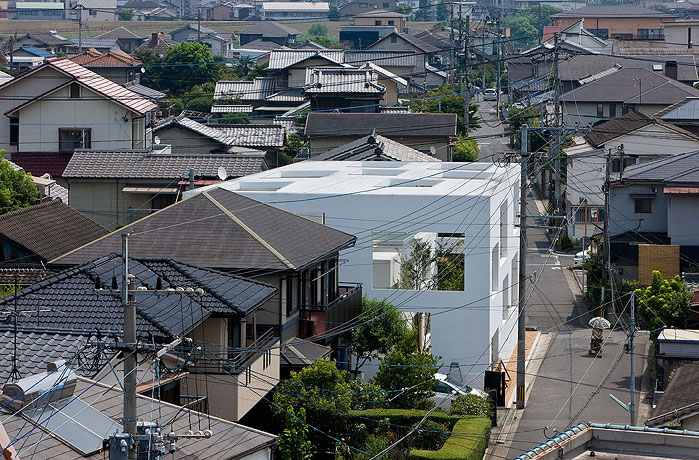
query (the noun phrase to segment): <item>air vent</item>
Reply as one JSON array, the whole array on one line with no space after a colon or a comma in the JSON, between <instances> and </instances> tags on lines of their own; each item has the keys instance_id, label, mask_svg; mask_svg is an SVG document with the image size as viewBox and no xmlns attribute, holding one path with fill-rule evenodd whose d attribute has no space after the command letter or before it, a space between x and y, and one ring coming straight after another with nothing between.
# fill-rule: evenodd
<instances>
[{"instance_id":1,"label":"air vent","mask_svg":"<svg viewBox=\"0 0 699 460\"><path fill-rule=\"evenodd\" d=\"M367 168L363 168L358 174L366 175L387 176L397 176L407 171L404 169L395 169Z\"/></svg>"},{"instance_id":2,"label":"air vent","mask_svg":"<svg viewBox=\"0 0 699 460\"><path fill-rule=\"evenodd\" d=\"M238 190L243 191L276 191L292 183L288 181L277 181L255 182L249 181L251 182L240 182Z\"/></svg>"},{"instance_id":3,"label":"air vent","mask_svg":"<svg viewBox=\"0 0 699 460\"><path fill-rule=\"evenodd\" d=\"M443 182L442 180L438 179L417 179L413 180L397 179L390 179L389 185L393 187L432 187L439 184Z\"/></svg>"},{"instance_id":4,"label":"air vent","mask_svg":"<svg viewBox=\"0 0 699 460\"><path fill-rule=\"evenodd\" d=\"M282 171L280 175L281 178L315 178L326 177L338 171L336 170L291 170L287 171Z\"/></svg>"}]
</instances>

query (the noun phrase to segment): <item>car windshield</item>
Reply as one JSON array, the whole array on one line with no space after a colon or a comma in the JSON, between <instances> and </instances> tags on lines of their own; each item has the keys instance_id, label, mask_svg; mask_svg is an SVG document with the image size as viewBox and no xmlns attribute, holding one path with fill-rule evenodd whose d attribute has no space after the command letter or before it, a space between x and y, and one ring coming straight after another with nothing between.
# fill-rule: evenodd
<instances>
[{"instance_id":1,"label":"car windshield","mask_svg":"<svg viewBox=\"0 0 699 460\"><path fill-rule=\"evenodd\" d=\"M457 388L461 391L465 393L470 393L472 389L467 385L461 383L457 381L449 376L447 376L445 381L451 385Z\"/></svg>"}]
</instances>

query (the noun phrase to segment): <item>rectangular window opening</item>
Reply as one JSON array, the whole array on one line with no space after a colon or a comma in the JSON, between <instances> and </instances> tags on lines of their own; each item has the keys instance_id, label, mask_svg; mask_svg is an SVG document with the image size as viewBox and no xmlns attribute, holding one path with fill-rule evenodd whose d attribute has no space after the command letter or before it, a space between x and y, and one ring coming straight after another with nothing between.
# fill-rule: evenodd
<instances>
[{"instance_id":1,"label":"rectangular window opening","mask_svg":"<svg viewBox=\"0 0 699 460\"><path fill-rule=\"evenodd\" d=\"M59 151L65 153L74 152L75 149L87 149L91 148L91 128L59 128Z\"/></svg>"},{"instance_id":2,"label":"rectangular window opening","mask_svg":"<svg viewBox=\"0 0 699 460\"><path fill-rule=\"evenodd\" d=\"M634 201L634 213L652 213L652 198L635 198Z\"/></svg>"},{"instance_id":3,"label":"rectangular window opening","mask_svg":"<svg viewBox=\"0 0 699 460\"><path fill-rule=\"evenodd\" d=\"M80 86L79 84L74 82L70 84L70 99L79 99L80 97Z\"/></svg>"}]
</instances>

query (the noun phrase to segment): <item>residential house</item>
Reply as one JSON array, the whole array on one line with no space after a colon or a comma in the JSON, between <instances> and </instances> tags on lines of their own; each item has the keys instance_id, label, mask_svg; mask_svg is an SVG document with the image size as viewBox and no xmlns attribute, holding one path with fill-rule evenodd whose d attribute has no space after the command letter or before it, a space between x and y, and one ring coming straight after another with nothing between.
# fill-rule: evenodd
<instances>
[{"instance_id":1,"label":"residential house","mask_svg":"<svg viewBox=\"0 0 699 460\"><path fill-rule=\"evenodd\" d=\"M240 154L170 153L168 148L164 147L156 151L77 151L65 169L64 176L71 190L71 206L113 231L118 225L128 224L158 211L178 201L184 188L211 184L219 181L224 169L226 177L238 177L259 172L267 169L263 152L242 148ZM194 184L190 179L190 174L194 174Z\"/></svg>"},{"instance_id":2,"label":"residential house","mask_svg":"<svg viewBox=\"0 0 699 460\"><path fill-rule=\"evenodd\" d=\"M147 40L143 43L137 48L136 47L136 52L148 52L152 53L156 55L165 56L169 47L177 44L177 43L164 37L163 33L155 33L155 32L151 34L151 38Z\"/></svg>"},{"instance_id":3,"label":"residential house","mask_svg":"<svg viewBox=\"0 0 699 460\"><path fill-rule=\"evenodd\" d=\"M684 49L691 49L693 46L693 42L699 38L699 21L695 19L681 20L676 20L675 22L663 24L664 45L668 48L677 50Z\"/></svg>"},{"instance_id":4,"label":"residential house","mask_svg":"<svg viewBox=\"0 0 699 460\"><path fill-rule=\"evenodd\" d=\"M66 11L63 2L24 1L15 1L14 8L8 15L9 19L20 20L61 20L66 18Z\"/></svg>"},{"instance_id":5,"label":"residential house","mask_svg":"<svg viewBox=\"0 0 699 460\"><path fill-rule=\"evenodd\" d=\"M386 88L378 82L378 75L370 69L326 68L319 68L307 67L306 82L301 93L311 102L311 111L324 111L336 109L346 112L355 112L378 113L381 100L385 98Z\"/></svg>"},{"instance_id":6,"label":"residential house","mask_svg":"<svg viewBox=\"0 0 699 460\"><path fill-rule=\"evenodd\" d=\"M200 42L205 44L211 49L211 53L215 56L220 56L227 57L229 52L233 47L232 36L229 34L221 34L209 28L203 26L199 26L195 23L190 23L182 27L171 32L170 33L172 40L179 43L186 42Z\"/></svg>"},{"instance_id":7,"label":"residential house","mask_svg":"<svg viewBox=\"0 0 699 460\"><path fill-rule=\"evenodd\" d=\"M572 215L569 224L569 234L574 237L589 236L599 232L599 223L604 221L604 174L607 155L611 148L613 155L610 162L610 176L612 180L618 180L626 167L675 155L699 150L699 136L660 119L646 116L634 110L625 115L596 125L582 136L574 138L573 145L565 149L569 184L565 192L566 207ZM545 174L542 170L541 184L550 184L550 172ZM663 139L663 149L659 149L653 139ZM546 196L549 192L542 189L542 195ZM622 147L624 153L622 159L620 154ZM586 233L585 221L588 225Z\"/></svg>"},{"instance_id":8,"label":"residential house","mask_svg":"<svg viewBox=\"0 0 699 460\"><path fill-rule=\"evenodd\" d=\"M186 263L251 277L256 280L277 287L278 293L257 311L257 328L264 330L271 327L282 344L297 344L299 339L324 334L323 342L337 344L337 336L330 333L357 316L361 311L362 286L340 282L346 278L338 278L339 252L354 245L355 237L319 223L323 219L322 215L305 214L301 217L261 203L240 194L221 189L208 189L206 193L197 194L149 216L53 261L52 266L76 265L90 260L98 254L121 250L121 233L137 229L129 239L129 250L132 257L168 258L173 256ZM303 235L303 238L290 238L289 235ZM222 343L210 339L209 343Z\"/></svg>"},{"instance_id":9,"label":"residential house","mask_svg":"<svg viewBox=\"0 0 699 460\"><path fill-rule=\"evenodd\" d=\"M416 66L412 75L409 80L414 81L426 83L427 77L425 67L435 62L434 58L439 49L408 34L398 32L394 32L379 40L368 47L369 50L408 51L416 56ZM379 61L378 65L383 65Z\"/></svg>"},{"instance_id":10,"label":"residential house","mask_svg":"<svg viewBox=\"0 0 699 460\"><path fill-rule=\"evenodd\" d=\"M383 136L373 130L370 134L341 146L330 150L326 152L314 155L308 159L315 161L391 161L414 162L424 161L433 162L439 161L438 159Z\"/></svg>"},{"instance_id":11,"label":"residential house","mask_svg":"<svg viewBox=\"0 0 699 460\"><path fill-rule=\"evenodd\" d=\"M234 19L232 5L231 3L226 2L224 3L216 3L200 4L199 9L202 19L208 21L226 21Z\"/></svg>"},{"instance_id":12,"label":"residential house","mask_svg":"<svg viewBox=\"0 0 699 460\"><path fill-rule=\"evenodd\" d=\"M671 14L631 5L616 5L612 6L592 5L552 15L553 24L563 29L567 28L578 22L583 21L584 28L597 37L605 39L618 37L624 39L650 39L663 40L663 27L665 23L671 23L675 21L675 17Z\"/></svg>"},{"instance_id":13,"label":"residential house","mask_svg":"<svg viewBox=\"0 0 699 460\"><path fill-rule=\"evenodd\" d=\"M69 193L68 189L58 184L56 180L52 178L50 174L44 173L45 174L34 176L30 174L29 177L37 189L38 196L37 199L37 204L47 201L56 200L67 204L69 201ZM24 168L10 161L3 158L2 161L6 161L16 171L24 171Z\"/></svg>"},{"instance_id":14,"label":"residential house","mask_svg":"<svg viewBox=\"0 0 699 460\"><path fill-rule=\"evenodd\" d=\"M72 46L73 42L59 35L54 31L50 31L48 32L41 32L37 33L31 32L24 36L13 41L13 49L18 49L24 46L33 46L47 51L53 54L62 53L67 53L67 46Z\"/></svg>"},{"instance_id":15,"label":"residential house","mask_svg":"<svg viewBox=\"0 0 699 460\"><path fill-rule=\"evenodd\" d=\"M344 20L348 20L353 19L355 25L395 25L400 32L405 28L405 20L407 16L396 12L397 0L365 0L361 1L357 0L353 0L339 7L340 17ZM402 24L396 23L396 19L402 18ZM375 20L371 21L372 16ZM390 19L391 24L387 23Z\"/></svg>"},{"instance_id":16,"label":"residential house","mask_svg":"<svg viewBox=\"0 0 699 460\"><path fill-rule=\"evenodd\" d=\"M303 161L218 185L222 188L297 214L321 216L328 227L343 231L351 231L362 235L359 244L339 255L348 262L339 267L340 278L360 280L365 295L371 298L400 298L399 307L417 328L421 345L448 363L462 360L464 350L487 350L487 357L472 366L462 366L464 380L472 382L493 362L511 359L515 338L508 332L516 327L517 316L511 306L515 305L518 259L517 230L515 226L520 174L518 163L502 167L489 163L464 163L373 161ZM418 243L423 243L451 261L450 276L436 263L422 279L407 278L400 274L401 265ZM430 210L436 201L440 204L433 214L416 219L405 219L416 209ZM205 188L185 194L197 196ZM397 221L402 222L399 229L390 226ZM436 210L449 209L448 216ZM449 285L438 282L448 278ZM473 308L458 308L466 304Z\"/></svg>"},{"instance_id":17,"label":"residential house","mask_svg":"<svg viewBox=\"0 0 699 460\"><path fill-rule=\"evenodd\" d=\"M249 105L256 108L264 104L266 98L275 93L275 82L274 78L266 77L257 77L253 80L221 81L216 83L214 95L214 106Z\"/></svg>"},{"instance_id":18,"label":"residential house","mask_svg":"<svg viewBox=\"0 0 699 460\"><path fill-rule=\"evenodd\" d=\"M132 53L146 40L122 25L112 30L99 35L95 38L111 39L116 37L119 48L126 53Z\"/></svg>"},{"instance_id":19,"label":"residential house","mask_svg":"<svg viewBox=\"0 0 699 460\"><path fill-rule=\"evenodd\" d=\"M240 46L243 47L254 41L259 40L266 42L270 42L280 46L291 46L295 44L297 35L301 34L301 32L281 23L269 21L260 22L239 32Z\"/></svg>"},{"instance_id":20,"label":"residential house","mask_svg":"<svg viewBox=\"0 0 699 460\"><path fill-rule=\"evenodd\" d=\"M414 52L403 50L366 49L368 50L346 50L343 56L343 63L358 67L368 63L373 63L394 74L405 79L410 83L414 80L419 81L423 81L424 74L423 59L421 59L421 55Z\"/></svg>"},{"instance_id":21,"label":"residential house","mask_svg":"<svg viewBox=\"0 0 699 460\"><path fill-rule=\"evenodd\" d=\"M610 248L613 262L622 269L625 277L636 278L648 273L657 266L641 266L640 245L672 245L673 254L669 254L663 265L669 266L664 275L669 276L669 267L676 267L672 270L678 274L694 266L699 258L699 239L695 230L697 226L694 210L698 204L699 188L699 150L628 167L624 170L622 178L611 184L610 200L609 232L611 239ZM661 258L656 256L649 260L660 263Z\"/></svg>"},{"instance_id":22,"label":"residential house","mask_svg":"<svg viewBox=\"0 0 699 460\"><path fill-rule=\"evenodd\" d=\"M676 369L672 378L655 405L649 419L645 421L646 426L653 427L664 427L668 426L674 429L689 430L694 432L699 431L699 399L697 395L699 390L699 362L691 362L683 365ZM699 331L686 331L696 335Z\"/></svg>"},{"instance_id":23,"label":"residential house","mask_svg":"<svg viewBox=\"0 0 699 460\"><path fill-rule=\"evenodd\" d=\"M558 41L563 40L570 43L574 43L596 53L611 53L611 43L599 37L593 33L587 30L583 26L584 21L582 19L565 28L560 25L544 26L543 37L543 42L552 46L556 39L553 35L558 34Z\"/></svg>"},{"instance_id":24,"label":"residential house","mask_svg":"<svg viewBox=\"0 0 699 460\"><path fill-rule=\"evenodd\" d=\"M341 146L365 136L374 129L386 137L395 141L431 155L442 161L450 161L451 157L450 139L455 136L457 121L456 114L450 113L437 114L427 113L334 113L310 112L307 118L305 128L305 134L309 140L311 156L322 153Z\"/></svg>"},{"instance_id":25,"label":"residential house","mask_svg":"<svg viewBox=\"0 0 699 460\"><path fill-rule=\"evenodd\" d=\"M693 329L680 329L672 327L663 329L659 334L657 340L658 348L655 354L657 369L654 373L656 390L654 394L655 404L662 395L673 375L673 371L688 363L697 363L699 358L699 330ZM687 283L690 291L695 290L694 295L690 303L690 318L696 315L696 284L690 275L683 273L683 278ZM662 409L654 415L661 415L666 412ZM658 426L656 423L648 426ZM678 395L672 395L670 399Z\"/></svg>"},{"instance_id":26,"label":"residential house","mask_svg":"<svg viewBox=\"0 0 699 460\"><path fill-rule=\"evenodd\" d=\"M623 458L620 452L634 452L629 456L636 460L654 460L660 457L683 458L688 460L699 458L693 446L699 441L699 435L691 431L671 429L661 429L623 425L616 425L605 422L603 423L580 423L560 433L541 444L517 456L513 460L571 460L591 457L610 458Z\"/></svg>"},{"instance_id":27,"label":"residential house","mask_svg":"<svg viewBox=\"0 0 699 460\"><path fill-rule=\"evenodd\" d=\"M689 97L699 97L699 90L664 75L645 68L629 68L617 66L599 74L580 80L581 86L561 95L560 99L564 115L564 120L568 126L584 126L623 115L632 108L646 115L651 115L668 106Z\"/></svg>"},{"instance_id":28,"label":"residential house","mask_svg":"<svg viewBox=\"0 0 699 460\"><path fill-rule=\"evenodd\" d=\"M683 128L695 134L699 134L699 98L695 97L689 97L669 106L653 115L662 120Z\"/></svg>"},{"instance_id":29,"label":"residential house","mask_svg":"<svg viewBox=\"0 0 699 460\"><path fill-rule=\"evenodd\" d=\"M0 134L3 143L11 152L11 160L35 175L47 173L60 177L73 151L78 148L119 149L146 148L146 128L156 104L97 74L65 58L54 58L0 86L0 93L5 101L0 105L9 122Z\"/></svg>"},{"instance_id":30,"label":"residential house","mask_svg":"<svg viewBox=\"0 0 699 460\"><path fill-rule=\"evenodd\" d=\"M37 47L26 45L13 51L12 54L13 59L19 57L26 57L30 56L33 57L46 58L55 57L52 53L43 49Z\"/></svg>"},{"instance_id":31,"label":"residential house","mask_svg":"<svg viewBox=\"0 0 699 460\"><path fill-rule=\"evenodd\" d=\"M178 406L186 405L194 400L205 397L210 415L234 421L240 420L279 380L279 355L271 350L278 350L280 342L272 324L261 325L279 290L268 284L166 257L152 259L137 257L131 247L128 270L134 277L131 282L154 290L161 285L163 290L179 288L199 290L199 294L164 295L160 292L135 292L137 332L156 343L167 343L178 337L189 337L194 341L192 345L173 350L163 357L163 364L171 369L187 360L190 372L166 372L159 385L150 378L140 391L157 392L160 386L162 399ZM18 328L31 330L63 330L86 336L99 330L99 337L121 337L124 319L123 304L119 288L123 282L123 260L121 254L108 253L95 259L61 271L21 290L17 295L0 300L3 309L12 304L30 313L16 317ZM98 368L98 376L105 376L111 372L105 362L104 369ZM47 297L51 299L51 309L45 309ZM203 389L206 375L209 381L208 389ZM122 240L121 231L113 234Z\"/></svg>"},{"instance_id":32,"label":"residential house","mask_svg":"<svg viewBox=\"0 0 699 460\"><path fill-rule=\"evenodd\" d=\"M390 105L399 103L399 96L408 86L408 82L404 79L382 67L371 62L361 65L360 69L373 71L377 76L378 80L378 84L382 85L386 90L384 96L381 100L381 105L379 108L379 113Z\"/></svg>"},{"instance_id":33,"label":"residential house","mask_svg":"<svg viewBox=\"0 0 699 460\"><path fill-rule=\"evenodd\" d=\"M82 66L92 71L101 76L121 85L130 82L140 82L140 71L141 61L118 49L104 54L93 48L91 48L82 53L68 58L73 62Z\"/></svg>"},{"instance_id":34,"label":"residential house","mask_svg":"<svg viewBox=\"0 0 699 460\"><path fill-rule=\"evenodd\" d=\"M262 4L260 11L260 16L263 21L268 20L328 20L329 8L329 3L325 2L309 2L305 1L293 2L285 2L267 1Z\"/></svg>"},{"instance_id":35,"label":"residential house","mask_svg":"<svg viewBox=\"0 0 699 460\"><path fill-rule=\"evenodd\" d=\"M119 45L116 38L84 38L80 39L72 39L73 44L67 47L67 54L73 55L81 53L86 49L94 49L104 54L119 50Z\"/></svg>"},{"instance_id":36,"label":"residential house","mask_svg":"<svg viewBox=\"0 0 699 460\"><path fill-rule=\"evenodd\" d=\"M382 38L387 36L392 33L397 31L396 26L373 26L341 25L339 38L342 43L349 46L352 49L365 49L369 46Z\"/></svg>"},{"instance_id":37,"label":"residential house","mask_svg":"<svg viewBox=\"0 0 699 460\"><path fill-rule=\"evenodd\" d=\"M65 204L57 200L52 200L0 215L0 261L4 264L24 264L40 265L109 233L106 228Z\"/></svg>"},{"instance_id":38,"label":"residential house","mask_svg":"<svg viewBox=\"0 0 699 460\"><path fill-rule=\"evenodd\" d=\"M141 84L134 81L130 81L122 85L125 88L154 103L158 106L156 110L155 117L157 119L167 118L167 117L171 116L173 111L176 110L175 106L166 99L166 94Z\"/></svg>"},{"instance_id":39,"label":"residential house","mask_svg":"<svg viewBox=\"0 0 699 460\"><path fill-rule=\"evenodd\" d=\"M275 79L275 88L281 89L294 88L301 88L305 85L306 77L306 69L309 67L334 67L341 66L343 62L344 51L340 50L280 50L272 50L269 56L268 71L268 76Z\"/></svg>"},{"instance_id":40,"label":"residential house","mask_svg":"<svg viewBox=\"0 0 699 460\"><path fill-rule=\"evenodd\" d=\"M117 7L117 0L69 0L65 2L70 18L74 20L79 20L83 22L96 22L115 21L119 19L116 13Z\"/></svg>"}]
</instances>

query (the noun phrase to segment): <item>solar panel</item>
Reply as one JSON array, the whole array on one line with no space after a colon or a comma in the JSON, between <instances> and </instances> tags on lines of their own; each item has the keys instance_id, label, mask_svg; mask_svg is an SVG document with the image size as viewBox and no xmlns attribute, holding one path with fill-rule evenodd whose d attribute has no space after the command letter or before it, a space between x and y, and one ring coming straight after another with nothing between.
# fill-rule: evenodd
<instances>
[{"instance_id":1,"label":"solar panel","mask_svg":"<svg viewBox=\"0 0 699 460\"><path fill-rule=\"evenodd\" d=\"M95 453L102 449L104 440L114 433L123 431L123 427L119 424L81 400L76 398L67 404L67 400L52 402L44 406L36 408L31 411L25 411L24 415L28 417L31 422L60 439L85 456Z\"/></svg>"}]
</instances>

